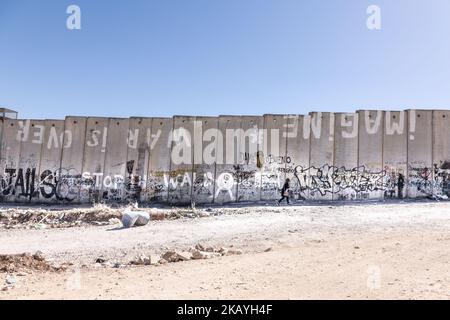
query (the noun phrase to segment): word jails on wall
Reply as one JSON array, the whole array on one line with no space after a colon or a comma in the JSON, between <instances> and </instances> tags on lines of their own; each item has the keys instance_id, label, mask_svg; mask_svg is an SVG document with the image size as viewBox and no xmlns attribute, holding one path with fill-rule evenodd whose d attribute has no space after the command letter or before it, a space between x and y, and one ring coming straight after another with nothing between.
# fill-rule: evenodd
<instances>
[{"instance_id":1,"label":"word jails on wall","mask_svg":"<svg viewBox=\"0 0 450 320\"><path fill-rule=\"evenodd\" d=\"M4 119L1 123L0 170L1 175L0 196L2 202L69 203L114 202L155 202L176 204L197 203L221 203L247 201L269 201L279 198L280 190L286 179L290 179L290 192L295 200L354 200L404 198L447 198L450 192L450 111L436 110L381 111L377 110L361 110L354 113L313 112L307 115L225 116L213 117L177 116L171 118L135 118L68 117L64 120L18 120Z\"/></svg>"}]
</instances>

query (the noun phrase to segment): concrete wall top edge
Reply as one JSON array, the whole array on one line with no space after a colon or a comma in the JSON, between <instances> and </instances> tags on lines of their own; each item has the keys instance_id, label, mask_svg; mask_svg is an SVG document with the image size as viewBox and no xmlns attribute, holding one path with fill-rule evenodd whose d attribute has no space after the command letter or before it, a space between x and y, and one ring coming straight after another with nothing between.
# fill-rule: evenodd
<instances>
[{"instance_id":1,"label":"concrete wall top edge","mask_svg":"<svg viewBox=\"0 0 450 320\"><path fill-rule=\"evenodd\" d=\"M285 116L289 114L275 113L267 113L262 115L263 116Z\"/></svg>"},{"instance_id":2,"label":"concrete wall top edge","mask_svg":"<svg viewBox=\"0 0 450 320\"><path fill-rule=\"evenodd\" d=\"M336 112L330 112L326 111L328 112L316 111L312 111L308 113L308 115L312 115L320 113L325 114L329 114L334 113Z\"/></svg>"},{"instance_id":3,"label":"concrete wall top edge","mask_svg":"<svg viewBox=\"0 0 450 320\"><path fill-rule=\"evenodd\" d=\"M102 119L102 120L106 119L107 120L111 118L107 117L99 117L93 116L95 117L87 117L87 119Z\"/></svg>"},{"instance_id":4,"label":"concrete wall top edge","mask_svg":"<svg viewBox=\"0 0 450 320\"><path fill-rule=\"evenodd\" d=\"M83 116L76 116L72 115L68 115L64 118L79 118L77 119L83 118L87 119L89 117Z\"/></svg>"},{"instance_id":5,"label":"concrete wall top edge","mask_svg":"<svg viewBox=\"0 0 450 320\"><path fill-rule=\"evenodd\" d=\"M151 119L160 121L161 120L172 120L172 118L164 117L152 117Z\"/></svg>"},{"instance_id":6,"label":"concrete wall top edge","mask_svg":"<svg viewBox=\"0 0 450 320\"><path fill-rule=\"evenodd\" d=\"M379 111L383 112L386 111L390 111L388 110L372 109L359 109L354 112L364 112L366 111L371 112L375 112Z\"/></svg>"},{"instance_id":7,"label":"concrete wall top edge","mask_svg":"<svg viewBox=\"0 0 450 320\"><path fill-rule=\"evenodd\" d=\"M131 119L129 120L134 119L142 120L147 119L172 119L169 117L143 117L137 116L133 116L128 118Z\"/></svg>"},{"instance_id":8,"label":"concrete wall top edge","mask_svg":"<svg viewBox=\"0 0 450 320\"><path fill-rule=\"evenodd\" d=\"M200 119L218 119L218 117L212 116L198 116L195 118Z\"/></svg>"},{"instance_id":9,"label":"concrete wall top edge","mask_svg":"<svg viewBox=\"0 0 450 320\"><path fill-rule=\"evenodd\" d=\"M245 115L243 116L240 117L246 119L255 118L260 118L263 116L253 115Z\"/></svg>"},{"instance_id":10,"label":"concrete wall top edge","mask_svg":"<svg viewBox=\"0 0 450 320\"><path fill-rule=\"evenodd\" d=\"M450 109L407 109L404 111L412 111L429 112L446 112L450 111Z\"/></svg>"},{"instance_id":11,"label":"concrete wall top edge","mask_svg":"<svg viewBox=\"0 0 450 320\"><path fill-rule=\"evenodd\" d=\"M173 119L175 120L180 119L186 119L191 120L189 119L194 119L198 116L186 116L176 115L178 116L173 116L172 120Z\"/></svg>"},{"instance_id":12,"label":"concrete wall top edge","mask_svg":"<svg viewBox=\"0 0 450 320\"><path fill-rule=\"evenodd\" d=\"M291 113L289 114L285 114L285 116L290 116L290 117L294 116L299 117L304 117L308 115L302 114L297 114Z\"/></svg>"},{"instance_id":13,"label":"concrete wall top edge","mask_svg":"<svg viewBox=\"0 0 450 320\"><path fill-rule=\"evenodd\" d=\"M229 115L223 114L225 115L220 115L217 117L221 117L234 118L241 118L241 116L239 115Z\"/></svg>"},{"instance_id":14,"label":"concrete wall top edge","mask_svg":"<svg viewBox=\"0 0 450 320\"><path fill-rule=\"evenodd\" d=\"M110 117L112 118L107 118L111 121L117 121L128 120L131 118L124 118Z\"/></svg>"},{"instance_id":15,"label":"concrete wall top edge","mask_svg":"<svg viewBox=\"0 0 450 320\"><path fill-rule=\"evenodd\" d=\"M229 115L223 114L215 116L201 115L196 116L190 115L175 115L172 117L160 117L142 116L120 117L96 116L79 116L69 115L62 119L53 119L55 118L45 119L47 118L39 119L35 118L31 119L26 118L10 119L1 119L2 121L6 120L27 121L25 120L34 121L63 121L67 119L112 119L116 120L137 119L171 119L183 117L186 118L194 118L198 117L209 118L217 118L224 117L231 118L254 117L277 116L303 116L312 115L320 113L325 114L353 114L366 111L371 112L399 112L404 111L439 112L450 112L450 108L448 109L437 109L415 108L409 108L402 110L396 110L374 109L358 109L354 111L342 112L320 111L312 111L306 114L300 114L288 113L284 114L276 113L268 113L260 115Z\"/></svg>"}]
</instances>

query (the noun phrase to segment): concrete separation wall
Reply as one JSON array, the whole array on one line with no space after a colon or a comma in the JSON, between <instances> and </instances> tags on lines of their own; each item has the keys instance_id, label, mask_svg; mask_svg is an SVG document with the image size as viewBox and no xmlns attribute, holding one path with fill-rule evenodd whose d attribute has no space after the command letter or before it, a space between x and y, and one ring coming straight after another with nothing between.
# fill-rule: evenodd
<instances>
[{"instance_id":1,"label":"concrete separation wall","mask_svg":"<svg viewBox=\"0 0 450 320\"><path fill-rule=\"evenodd\" d=\"M384 178L384 198L402 198L405 196L406 186L407 162L407 148L408 144L407 137L407 125L406 112L397 112L385 111L385 127L383 139L383 163L386 174Z\"/></svg>"},{"instance_id":2,"label":"concrete separation wall","mask_svg":"<svg viewBox=\"0 0 450 320\"><path fill-rule=\"evenodd\" d=\"M280 198L280 190L286 178L290 179L291 201L312 200L342 200L406 198L447 198L450 193L450 110L410 110L404 111L361 110L354 113L313 112L308 115L225 116L213 117L177 116L170 118L146 118L132 117L128 119L68 116L65 120L16 120L4 119L0 124L0 170L1 176L0 201L12 203L55 203L132 202L186 204L194 202L199 204L237 202L272 201Z\"/></svg>"},{"instance_id":3,"label":"concrete separation wall","mask_svg":"<svg viewBox=\"0 0 450 320\"><path fill-rule=\"evenodd\" d=\"M216 161L218 138L218 118L212 117L197 117L194 128L194 140L193 147L194 157L193 176L192 201L196 203L212 203L214 200Z\"/></svg>"},{"instance_id":4,"label":"concrete separation wall","mask_svg":"<svg viewBox=\"0 0 450 320\"><path fill-rule=\"evenodd\" d=\"M383 185L384 181L383 154L383 141L384 119L384 111L360 110L358 113L358 158L357 197L359 199L379 199L383 197L384 187Z\"/></svg>"},{"instance_id":5,"label":"concrete separation wall","mask_svg":"<svg viewBox=\"0 0 450 320\"><path fill-rule=\"evenodd\" d=\"M333 182L333 200L350 200L357 199L358 195L357 191L354 187L358 177L358 120L359 118L357 113L335 113L334 136L334 164L335 178Z\"/></svg>"},{"instance_id":6,"label":"concrete separation wall","mask_svg":"<svg viewBox=\"0 0 450 320\"><path fill-rule=\"evenodd\" d=\"M279 190L283 185L285 178L286 139L285 129L286 127L286 116L282 115L264 115L264 124L263 133L261 136L262 150L261 154L263 158L261 177L261 199L266 200L274 200L279 198L280 194Z\"/></svg>"},{"instance_id":7,"label":"concrete separation wall","mask_svg":"<svg viewBox=\"0 0 450 320\"><path fill-rule=\"evenodd\" d=\"M151 135L152 118L130 118L129 123L129 128L127 138L127 157L125 179L125 199L129 201L146 202L149 195L146 191L150 157Z\"/></svg>"},{"instance_id":8,"label":"concrete separation wall","mask_svg":"<svg viewBox=\"0 0 450 320\"><path fill-rule=\"evenodd\" d=\"M309 116L289 115L286 120L286 164L285 168L286 174L286 178L290 178L290 184L293 197L296 200L309 199L309 171L310 149L310 127Z\"/></svg>"},{"instance_id":9,"label":"concrete separation wall","mask_svg":"<svg viewBox=\"0 0 450 320\"><path fill-rule=\"evenodd\" d=\"M316 200L332 200L334 191L335 180L334 155L334 142L335 114L331 113L314 112L310 114L310 129L311 133L310 142L310 156L309 179L309 198Z\"/></svg>"},{"instance_id":10,"label":"concrete separation wall","mask_svg":"<svg viewBox=\"0 0 450 320\"><path fill-rule=\"evenodd\" d=\"M154 118L152 121L150 143L150 158L148 171L147 184L145 191L148 200L154 202L167 202L168 198L168 193L170 174L170 165L171 141L173 124L173 120L169 118Z\"/></svg>"}]
</instances>

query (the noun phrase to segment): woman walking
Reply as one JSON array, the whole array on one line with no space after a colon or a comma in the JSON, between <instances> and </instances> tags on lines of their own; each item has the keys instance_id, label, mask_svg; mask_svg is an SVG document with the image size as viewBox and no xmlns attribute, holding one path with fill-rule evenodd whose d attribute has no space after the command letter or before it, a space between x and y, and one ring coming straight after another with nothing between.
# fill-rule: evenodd
<instances>
[{"instance_id":1,"label":"woman walking","mask_svg":"<svg viewBox=\"0 0 450 320\"><path fill-rule=\"evenodd\" d=\"M277 202L278 206L285 198L288 204L290 204L289 199L289 192L290 184L289 186L290 181L291 180L287 178L285 181L285 182L282 189L281 190L281 194L282 198Z\"/></svg>"}]
</instances>

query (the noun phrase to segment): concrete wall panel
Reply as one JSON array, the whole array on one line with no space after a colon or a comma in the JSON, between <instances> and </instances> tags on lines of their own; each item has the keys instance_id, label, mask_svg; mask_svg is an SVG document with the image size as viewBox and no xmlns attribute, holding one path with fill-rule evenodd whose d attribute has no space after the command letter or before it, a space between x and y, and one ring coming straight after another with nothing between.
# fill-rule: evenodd
<instances>
[{"instance_id":1,"label":"concrete wall panel","mask_svg":"<svg viewBox=\"0 0 450 320\"><path fill-rule=\"evenodd\" d=\"M358 188L358 177L359 173L358 168L358 113L335 113L334 146L334 170L335 172L333 178L333 200L354 200L358 198L359 189Z\"/></svg>"},{"instance_id":2,"label":"concrete wall panel","mask_svg":"<svg viewBox=\"0 0 450 320\"><path fill-rule=\"evenodd\" d=\"M149 202L159 202L163 203L168 201L168 189L170 174L170 161L171 145L169 139L173 126L173 120L170 118L153 118L151 128L150 157L147 181L147 191Z\"/></svg>"},{"instance_id":3,"label":"concrete wall panel","mask_svg":"<svg viewBox=\"0 0 450 320\"><path fill-rule=\"evenodd\" d=\"M309 177L310 137L310 126L308 120L305 120L305 116L301 115L290 115L286 117L286 135L287 141L286 164L286 178L290 178L290 185L293 195L293 200L306 200L309 196L309 189L308 185Z\"/></svg>"},{"instance_id":4,"label":"concrete wall panel","mask_svg":"<svg viewBox=\"0 0 450 320\"><path fill-rule=\"evenodd\" d=\"M85 146L86 132L87 118L83 117L66 117L64 127L64 132L62 153L61 160L61 168L57 178L56 191L55 189L56 196L60 202L76 203L80 202L80 192L83 181L82 179L83 161Z\"/></svg>"},{"instance_id":5,"label":"concrete wall panel","mask_svg":"<svg viewBox=\"0 0 450 320\"><path fill-rule=\"evenodd\" d=\"M126 200L128 193L128 189L125 184L125 178L127 171L127 142L129 130L129 119L114 118L110 118L108 125L107 144L105 155L105 159L102 192L102 201L111 202L120 202Z\"/></svg>"},{"instance_id":6,"label":"concrete wall panel","mask_svg":"<svg viewBox=\"0 0 450 320\"><path fill-rule=\"evenodd\" d=\"M126 173L125 178L126 198L125 200L130 201L147 202L148 200L147 180L150 155L151 131L152 118L129 118L129 128L127 144L128 149L127 154Z\"/></svg>"},{"instance_id":7,"label":"concrete wall panel","mask_svg":"<svg viewBox=\"0 0 450 320\"><path fill-rule=\"evenodd\" d=\"M44 203L57 203L59 200L56 194L58 180L61 164L61 158L64 140L64 130L65 120L45 120L45 129L43 141L41 145L40 166L38 171L39 179L39 187L40 197L39 202Z\"/></svg>"},{"instance_id":8,"label":"concrete wall panel","mask_svg":"<svg viewBox=\"0 0 450 320\"><path fill-rule=\"evenodd\" d=\"M3 148L2 149L3 141L3 135L4 125L5 119L0 119L0 168L1 170L1 163ZM3 172L1 171L0 171L0 175L3 176Z\"/></svg>"},{"instance_id":9,"label":"concrete wall panel","mask_svg":"<svg viewBox=\"0 0 450 320\"><path fill-rule=\"evenodd\" d=\"M237 201L237 176L235 168L235 164L238 163L238 159L240 140L241 116L220 116L218 125L219 131L219 136L223 137L223 143L218 142L217 151L217 157L215 185L214 202L219 204ZM220 137L217 141L221 141Z\"/></svg>"},{"instance_id":10,"label":"concrete wall panel","mask_svg":"<svg viewBox=\"0 0 450 320\"><path fill-rule=\"evenodd\" d=\"M108 118L93 117L87 119L85 144L82 174L82 184L80 194L80 202L98 202L102 201L102 195L101 193L103 185L105 158L107 143L109 120Z\"/></svg>"},{"instance_id":11,"label":"concrete wall panel","mask_svg":"<svg viewBox=\"0 0 450 320\"><path fill-rule=\"evenodd\" d=\"M311 133L310 138L310 166L309 175L310 179L309 183L310 193L310 199L317 200L332 200L333 196L333 176L334 154L334 113L329 113L314 112L310 114Z\"/></svg>"},{"instance_id":12,"label":"concrete wall panel","mask_svg":"<svg viewBox=\"0 0 450 320\"><path fill-rule=\"evenodd\" d=\"M261 197L261 172L263 165L263 158L260 153L261 149L260 141L259 137L264 125L264 118L255 116L241 116L241 123L240 140L239 147L238 162L234 169L236 169L237 185L238 201L259 201Z\"/></svg>"},{"instance_id":13,"label":"concrete wall panel","mask_svg":"<svg viewBox=\"0 0 450 320\"><path fill-rule=\"evenodd\" d=\"M445 196L450 197L450 111L433 111L433 189L433 195L439 197Z\"/></svg>"},{"instance_id":14,"label":"concrete wall panel","mask_svg":"<svg viewBox=\"0 0 450 320\"><path fill-rule=\"evenodd\" d=\"M386 174L384 184L384 198L403 198L406 194L407 161L407 116L405 111L385 111L385 120L383 142L383 163Z\"/></svg>"},{"instance_id":15,"label":"concrete wall panel","mask_svg":"<svg viewBox=\"0 0 450 320\"><path fill-rule=\"evenodd\" d=\"M383 141L384 115L384 111L368 110L360 110L358 113L359 124L358 135L358 169L359 173L358 180L358 199L382 199L384 190L384 178L385 176L383 162Z\"/></svg>"},{"instance_id":16,"label":"concrete wall panel","mask_svg":"<svg viewBox=\"0 0 450 320\"><path fill-rule=\"evenodd\" d=\"M194 135L195 117L177 116L173 118L174 128L172 136L171 158L171 162L169 184L169 203L188 204L191 202L191 197L193 181L193 156L194 152L193 143Z\"/></svg>"},{"instance_id":17,"label":"concrete wall panel","mask_svg":"<svg viewBox=\"0 0 450 320\"><path fill-rule=\"evenodd\" d=\"M26 122L25 127L29 127L23 131L27 131L21 141L19 161L15 187L15 202L40 202L39 185L39 172L42 144L44 143L45 133L45 120L31 120Z\"/></svg>"},{"instance_id":18,"label":"concrete wall panel","mask_svg":"<svg viewBox=\"0 0 450 320\"><path fill-rule=\"evenodd\" d=\"M194 141L193 145L194 151L193 181L192 198L193 202L200 204L211 203L214 201L216 159L219 134L218 133L218 117L197 117L195 122L194 131Z\"/></svg>"},{"instance_id":19,"label":"concrete wall panel","mask_svg":"<svg viewBox=\"0 0 450 320\"><path fill-rule=\"evenodd\" d=\"M286 175L285 173L286 163L286 145L287 141L285 133L286 129L287 117L284 115L264 115L264 129L262 137L262 155L264 160L262 165L261 176L261 200L275 200L280 198L280 190L284 183Z\"/></svg>"},{"instance_id":20,"label":"concrete wall panel","mask_svg":"<svg viewBox=\"0 0 450 320\"><path fill-rule=\"evenodd\" d=\"M2 175L1 188L1 202L14 202L15 198L15 187L20 155L20 141L23 132L23 128L25 121L19 120L5 119L3 123L3 136L1 148L1 152L0 171Z\"/></svg>"},{"instance_id":21,"label":"concrete wall panel","mask_svg":"<svg viewBox=\"0 0 450 320\"><path fill-rule=\"evenodd\" d=\"M432 138L432 111L420 110L408 110L407 114L408 124L408 131L407 136L408 146L407 150L408 154L408 173L407 196L410 198L416 198L427 197L432 195Z\"/></svg>"}]
</instances>

